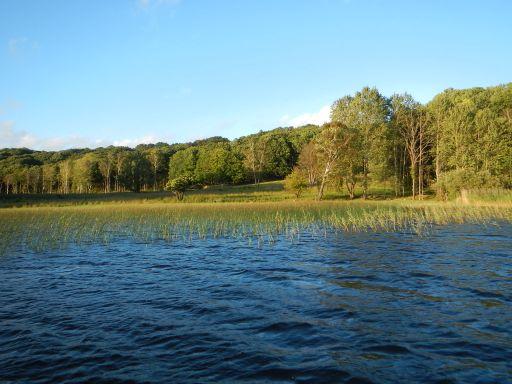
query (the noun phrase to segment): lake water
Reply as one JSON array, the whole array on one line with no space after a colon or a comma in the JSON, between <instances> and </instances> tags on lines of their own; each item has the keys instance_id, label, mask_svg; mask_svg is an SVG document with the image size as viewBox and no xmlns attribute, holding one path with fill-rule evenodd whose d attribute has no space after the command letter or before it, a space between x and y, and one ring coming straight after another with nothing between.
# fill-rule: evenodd
<instances>
[{"instance_id":1,"label":"lake water","mask_svg":"<svg viewBox=\"0 0 512 384\"><path fill-rule=\"evenodd\" d=\"M435 228L429 236L401 233L348 233L324 237L303 236L293 243L281 238L274 245L249 243L243 240L223 239L168 243L161 240L147 245L125 238L106 244L74 246L39 253L21 249L0 257L0 382L106 382L167 383L241 382L454 383L512 383L512 225L504 223L501 227L461 225Z\"/></svg>"}]
</instances>

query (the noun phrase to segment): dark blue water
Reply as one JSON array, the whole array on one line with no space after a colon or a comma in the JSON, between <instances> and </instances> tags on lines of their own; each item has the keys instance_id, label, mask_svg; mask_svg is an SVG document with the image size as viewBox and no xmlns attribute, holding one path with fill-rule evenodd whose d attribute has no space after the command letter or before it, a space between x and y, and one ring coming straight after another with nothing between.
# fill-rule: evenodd
<instances>
[{"instance_id":1,"label":"dark blue water","mask_svg":"<svg viewBox=\"0 0 512 384\"><path fill-rule=\"evenodd\" d=\"M158 242L146 245L125 238L107 245L76 246L40 253L20 250L0 258L0 382L152 382L244 382L451 383L512 383L512 225L499 227L453 226L435 229L428 237L395 233L346 234L324 238L301 237L294 245L283 239L272 246L265 245L259 248L244 241L227 239L199 241L190 244Z\"/></svg>"}]
</instances>

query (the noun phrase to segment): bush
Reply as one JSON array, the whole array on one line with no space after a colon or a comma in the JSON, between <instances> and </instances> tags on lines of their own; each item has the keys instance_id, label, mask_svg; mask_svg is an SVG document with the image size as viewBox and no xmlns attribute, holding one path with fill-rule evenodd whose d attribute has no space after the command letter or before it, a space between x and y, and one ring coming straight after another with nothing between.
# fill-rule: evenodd
<instances>
[{"instance_id":1,"label":"bush","mask_svg":"<svg viewBox=\"0 0 512 384\"><path fill-rule=\"evenodd\" d=\"M291 173L286 177L284 181L284 185L285 189L293 192L298 199L302 193L308 186L308 182L307 178L303 172L299 168L295 167Z\"/></svg>"},{"instance_id":2,"label":"bush","mask_svg":"<svg viewBox=\"0 0 512 384\"><path fill-rule=\"evenodd\" d=\"M477 172L470 169L461 169L457 170L449 171L442 174L437 181L434 186L437 189L439 197L445 200L449 198L452 199L460 196L462 190L491 188L495 188L500 186L499 180L488 172L483 171Z\"/></svg>"},{"instance_id":3,"label":"bush","mask_svg":"<svg viewBox=\"0 0 512 384\"><path fill-rule=\"evenodd\" d=\"M195 182L193 178L189 175L182 175L170 180L169 180L166 186L166 190L174 193L179 201L183 200L184 195L185 191L191 187Z\"/></svg>"}]
</instances>

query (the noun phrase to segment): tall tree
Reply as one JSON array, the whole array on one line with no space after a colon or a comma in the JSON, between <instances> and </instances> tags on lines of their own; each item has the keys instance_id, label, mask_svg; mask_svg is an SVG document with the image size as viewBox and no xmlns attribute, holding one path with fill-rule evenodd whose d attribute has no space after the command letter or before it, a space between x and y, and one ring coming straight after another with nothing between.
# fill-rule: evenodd
<instances>
[{"instance_id":1,"label":"tall tree","mask_svg":"<svg viewBox=\"0 0 512 384\"><path fill-rule=\"evenodd\" d=\"M120 192L122 187L121 188L121 184L123 177L123 171L125 162L127 157L127 153L121 149L117 149L114 155L114 166L115 170L114 183L114 188L115 192Z\"/></svg>"},{"instance_id":2,"label":"tall tree","mask_svg":"<svg viewBox=\"0 0 512 384\"><path fill-rule=\"evenodd\" d=\"M449 94L447 90L434 97L432 101L427 106L427 110L429 114L429 119L431 123L429 126L433 140L434 151L433 156L435 160L435 175L436 181L440 179L443 168L443 147L446 142L446 136L447 133L444 129L445 120L450 107Z\"/></svg>"},{"instance_id":3,"label":"tall tree","mask_svg":"<svg viewBox=\"0 0 512 384\"><path fill-rule=\"evenodd\" d=\"M179 151L174 154L170 157L169 164L169 179L173 179L179 176L186 175L191 176L194 174L197 162L198 156L198 147L189 147Z\"/></svg>"},{"instance_id":4,"label":"tall tree","mask_svg":"<svg viewBox=\"0 0 512 384\"><path fill-rule=\"evenodd\" d=\"M111 190L111 179L112 171L114 167L115 157L112 151L107 149L100 152L98 158L98 163L99 169L103 178L104 188L103 189L105 193L109 193Z\"/></svg>"},{"instance_id":5,"label":"tall tree","mask_svg":"<svg viewBox=\"0 0 512 384\"><path fill-rule=\"evenodd\" d=\"M73 163L72 160L67 159L69 160L62 161L59 165L59 173L60 177L61 193L66 194L70 193L71 181Z\"/></svg>"},{"instance_id":6,"label":"tall tree","mask_svg":"<svg viewBox=\"0 0 512 384\"><path fill-rule=\"evenodd\" d=\"M401 95L397 94L392 96L391 101L392 110L393 114L392 123L400 134L409 157L410 165L410 174L413 198L422 193L423 181L423 169L425 153L429 142L427 135L427 115L426 111L422 105L413 99L411 95L406 93Z\"/></svg>"},{"instance_id":7,"label":"tall tree","mask_svg":"<svg viewBox=\"0 0 512 384\"><path fill-rule=\"evenodd\" d=\"M351 141L355 139L357 132L343 124L338 122L325 123L321 131L317 137L315 143L318 153L322 170L320 177L320 184L318 192L317 199L320 200L323 198L325 187L329 179L339 166L339 162L343 154L347 149Z\"/></svg>"},{"instance_id":8,"label":"tall tree","mask_svg":"<svg viewBox=\"0 0 512 384\"><path fill-rule=\"evenodd\" d=\"M159 172L161 167L164 162L164 153L162 149L158 147L152 147L148 152L148 158L151 164L152 169L153 173L153 190L158 190L159 186L158 178Z\"/></svg>"},{"instance_id":9,"label":"tall tree","mask_svg":"<svg viewBox=\"0 0 512 384\"><path fill-rule=\"evenodd\" d=\"M263 170L267 179L281 179L290 173L297 160L297 155L295 152L293 145L289 140L286 134L282 133L269 133L263 137L265 141Z\"/></svg>"},{"instance_id":10,"label":"tall tree","mask_svg":"<svg viewBox=\"0 0 512 384\"><path fill-rule=\"evenodd\" d=\"M252 137L248 139L246 145L244 149L245 160L245 164L252 174L254 182L254 184L258 184L260 182L263 169L265 165L266 147L267 141L265 137L252 136Z\"/></svg>"},{"instance_id":11,"label":"tall tree","mask_svg":"<svg viewBox=\"0 0 512 384\"><path fill-rule=\"evenodd\" d=\"M361 145L363 180L363 198L366 198L368 193L369 175L371 171L371 166L383 162L383 150L387 146L382 142L386 140L387 123L389 118L389 109L387 99L380 94L376 88L365 87L353 96L345 96L334 103L331 110L331 117L332 121L340 122L349 127L359 130L361 135Z\"/></svg>"},{"instance_id":12,"label":"tall tree","mask_svg":"<svg viewBox=\"0 0 512 384\"><path fill-rule=\"evenodd\" d=\"M317 184L319 179L319 165L317 149L316 148L315 143L316 142L312 141L307 144L303 146L302 150L300 153L298 161L298 166L307 176L309 186L313 186Z\"/></svg>"},{"instance_id":13,"label":"tall tree","mask_svg":"<svg viewBox=\"0 0 512 384\"><path fill-rule=\"evenodd\" d=\"M129 170L128 177L128 187L131 191L135 192L139 192L144 189L150 179L148 176L151 175L151 167L149 162L142 152L137 150L134 150L128 154L126 164Z\"/></svg>"},{"instance_id":14,"label":"tall tree","mask_svg":"<svg viewBox=\"0 0 512 384\"><path fill-rule=\"evenodd\" d=\"M98 165L98 159L94 153L89 153L78 159L75 162L73 170L73 182L74 190L78 193L92 193L95 185L99 180L101 183L101 178L99 174Z\"/></svg>"}]
</instances>

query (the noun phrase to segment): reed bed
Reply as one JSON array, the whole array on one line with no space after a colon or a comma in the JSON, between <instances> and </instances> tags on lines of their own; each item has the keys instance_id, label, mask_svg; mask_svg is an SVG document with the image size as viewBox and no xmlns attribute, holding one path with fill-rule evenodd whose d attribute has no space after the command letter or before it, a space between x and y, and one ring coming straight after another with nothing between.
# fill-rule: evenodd
<instances>
[{"instance_id":1,"label":"reed bed","mask_svg":"<svg viewBox=\"0 0 512 384\"><path fill-rule=\"evenodd\" d=\"M404 231L425 235L435 225L471 223L486 224L512 221L512 204L488 204L468 205L428 201L422 202L396 200L375 202L337 202L289 201L258 203L179 204L126 204L14 208L0 209L0 254L10 250L27 248L38 251L56 247L64 247L70 244L107 243L123 237L128 237L140 242L149 243L156 240L175 241L194 241L224 237L244 239L260 243L272 243L280 236L292 241L305 232L321 237L335 232Z\"/></svg>"}]
</instances>

